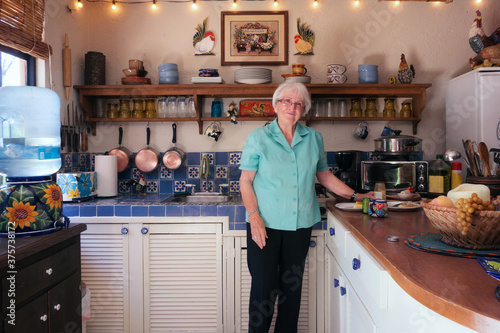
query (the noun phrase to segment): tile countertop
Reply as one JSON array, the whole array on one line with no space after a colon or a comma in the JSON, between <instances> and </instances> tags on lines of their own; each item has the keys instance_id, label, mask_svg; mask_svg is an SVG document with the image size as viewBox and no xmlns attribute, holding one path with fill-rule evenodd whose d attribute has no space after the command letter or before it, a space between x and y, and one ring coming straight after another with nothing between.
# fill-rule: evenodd
<instances>
[{"instance_id":1,"label":"tile countertop","mask_svg":"<svg viewBox=\"0 0 500 333\"><path fill-rule=\"evenodd\" d=\"M98 198L86 201L78 202L63 202L63 214L69 217L162 217L188 216L191 217L204 216L229 216L229 230L246 230L245 213L245 208L239 195L234 195L232 199L226 202L214 203L205 203L163 202L161 201L171 196L167 194L148 194L144 195L132 194L119 194L118 196L110 198ZM326 226L326 222L318 222L313 229L325 230Z\"/></svg>"}]
</instances>

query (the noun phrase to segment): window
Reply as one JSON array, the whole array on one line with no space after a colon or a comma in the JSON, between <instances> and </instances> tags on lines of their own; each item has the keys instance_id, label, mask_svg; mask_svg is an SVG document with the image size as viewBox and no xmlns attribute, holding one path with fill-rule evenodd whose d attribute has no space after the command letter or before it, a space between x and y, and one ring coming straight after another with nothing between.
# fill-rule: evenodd
<instances>
[{"instance_id":1,"label":"window","mask_svg":"<svg viewBox=\"0 0 500 333\"><path fill-rule=\"evenodd\" d=\"M26 86L24 85L34 86L36 81L35 72L35 58L29 55L19 51L0 45L0 67L1 71L0 80L0 86Z\"/></svg>"}]
</instances>

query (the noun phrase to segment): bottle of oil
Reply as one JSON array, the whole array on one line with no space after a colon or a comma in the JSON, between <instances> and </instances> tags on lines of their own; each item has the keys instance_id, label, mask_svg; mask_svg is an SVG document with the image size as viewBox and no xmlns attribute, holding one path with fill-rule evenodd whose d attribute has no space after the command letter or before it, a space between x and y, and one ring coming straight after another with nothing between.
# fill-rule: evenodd
<instances>
[{"instance_id":1,"label":"bottle of oil","mask_svg":"<svg viewBox=\"0 0 500 333\"><path fill-rule=\"evenodd\" d=\"M443 159L443 155L436 155L436 159L429 167L429 197L434 198L441 195L446 195L451 188L451 168Z\"/></svg>"}]
</instances>

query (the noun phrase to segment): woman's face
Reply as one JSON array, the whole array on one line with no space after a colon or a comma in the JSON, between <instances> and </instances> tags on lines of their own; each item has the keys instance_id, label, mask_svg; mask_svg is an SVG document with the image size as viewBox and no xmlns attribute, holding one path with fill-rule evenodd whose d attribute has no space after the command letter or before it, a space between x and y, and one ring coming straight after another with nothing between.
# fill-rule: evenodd
<instances>
[{"instance_id":1,"label":"woman's face","mask_svg":"<svg viewBox=\"0 0 500 333\"><path fill-rule=\"evenodd\" d=\"M276 106L276 110L278 118L278 122L285 124L290 124L294 125L299 120L302 115L304 111L304 102L300 95L294 91L290 93L286 93L277 101Z\"/></svg>"}]
</instances>

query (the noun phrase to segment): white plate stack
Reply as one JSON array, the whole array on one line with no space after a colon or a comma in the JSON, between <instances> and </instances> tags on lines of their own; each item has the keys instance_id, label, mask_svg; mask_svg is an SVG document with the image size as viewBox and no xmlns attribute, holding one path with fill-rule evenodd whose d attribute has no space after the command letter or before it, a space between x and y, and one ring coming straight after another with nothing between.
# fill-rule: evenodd
<instances>
[{"instance_id":1,"label":"white plate stack","mask_svg":"<svg viewBox=\"0 0 500 333\"><path fill-rule=\"evenodd\" d=\"M243 68L239 68L234 71L235 75L234 79L235 83L252 84L257 84L272 83L272 70L264 68L245 67Z\"/></svg>"}]
</instances>

